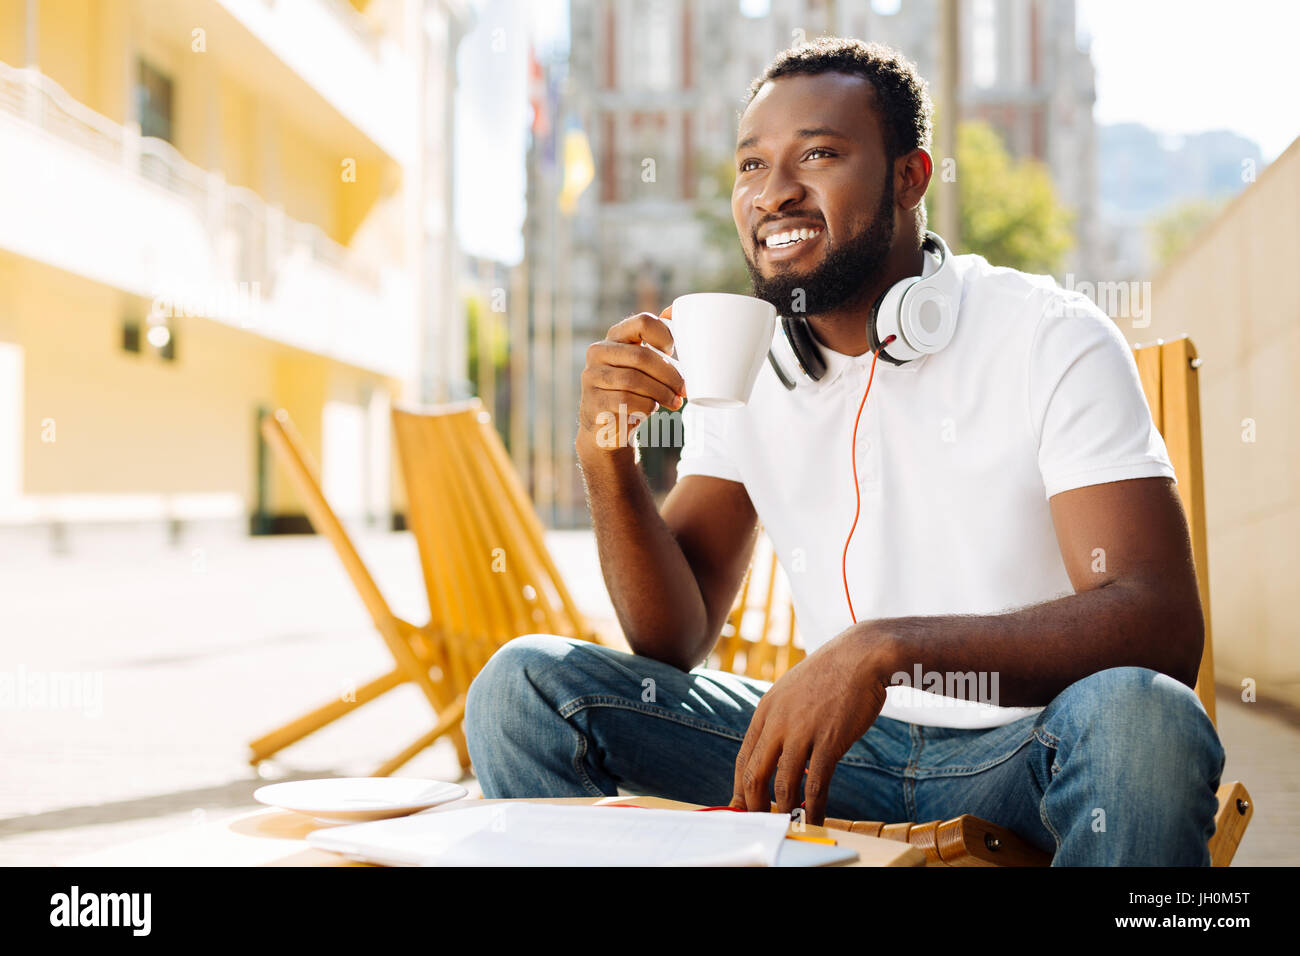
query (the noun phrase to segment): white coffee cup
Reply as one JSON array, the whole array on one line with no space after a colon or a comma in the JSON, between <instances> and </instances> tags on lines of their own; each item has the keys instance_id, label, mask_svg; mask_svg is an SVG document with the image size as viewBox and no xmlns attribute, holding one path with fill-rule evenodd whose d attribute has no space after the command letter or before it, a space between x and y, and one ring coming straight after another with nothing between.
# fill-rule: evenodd
<instances>
[{"instance_id":1,"label":"white coffee cup","mask_svg":"<svg viewBox=\"0 0 1300 956\"><path fill-rule=\"evenodd\" d=\"M684 377L687 400L701 406L723 408L741 407L747 403L772 341L777 315L776 307L755 297L726 293L695 293L681 296L674 300L669 324L677 355L677 367Z\"/></svg>"}]
</instances>

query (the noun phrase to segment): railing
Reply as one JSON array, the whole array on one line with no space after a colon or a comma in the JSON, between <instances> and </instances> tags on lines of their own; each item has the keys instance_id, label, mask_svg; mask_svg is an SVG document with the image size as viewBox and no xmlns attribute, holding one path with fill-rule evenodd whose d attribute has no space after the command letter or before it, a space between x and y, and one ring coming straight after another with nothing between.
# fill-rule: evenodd
<instances>
[{"instance_id":1,"label":"railing","mask_svg":"<svg viewBox=\"0 0 1300 956\"><path fill-rule=\"evenodd\" d=\"M320 265L343 274L377 292L379 287L378 268L358 260L347 248L329 238L319 226L294 220L247 188L227 184L219 173L207 171L187 161L169 142L153 137L142 137L136 124L117 124L76 100L52 79L36 70L15 68L0 61L0 110L120 167L182 200L203 220L219 256L233 269L239 281L259 282L268 288L274 280L281 257L305 254Z\"/></svg>"},{"instance_id":2,"label":"railing","mask_svg":"<svg viewBox=\"0 0 1300 956\"><path fill-rule=\"evenodd\" d=\"M379 49L379 38L369 20L346 0L323 0L324 6L330 9L336 18L347 28L372 56L377 56Z\"/></svg>"}]
</instances>

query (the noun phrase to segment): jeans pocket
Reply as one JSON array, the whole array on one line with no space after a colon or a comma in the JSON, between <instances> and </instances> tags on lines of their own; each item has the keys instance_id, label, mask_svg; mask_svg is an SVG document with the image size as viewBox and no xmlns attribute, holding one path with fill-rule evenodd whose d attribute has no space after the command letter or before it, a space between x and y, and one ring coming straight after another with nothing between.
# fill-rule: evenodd
<instances>
[{"instance_id":1,"label":"jeans pocket","mask_svg":"<svg viewBox=\"0 0 1300 956\"><path fill-rule=\"evenodd\" d=\"M981 773L1013 757L1034 740L1034 714L999 727L973 730L925 727L921 729L922 745L915 759L915 777L919 779L947 776L963 776Z\"/></svg>"}]
</instances>

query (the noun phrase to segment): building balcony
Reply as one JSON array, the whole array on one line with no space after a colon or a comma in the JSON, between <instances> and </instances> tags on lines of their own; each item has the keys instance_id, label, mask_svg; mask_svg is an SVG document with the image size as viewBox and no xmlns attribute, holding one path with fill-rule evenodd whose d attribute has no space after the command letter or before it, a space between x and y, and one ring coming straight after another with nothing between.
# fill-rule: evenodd
<instances>
[{"instance_id":1,"label":"building balcony","mask_svg":"<svg viewBox=\"0 0 1300 956\"><path fill-rule=\"evenodd\" d=\"M386 34L344 0L183 0L161 5L150 15L178 36L189 37L194 24L205 24L208 53L234 72L257 77L264 100L286 108L327 141L335 142L350 138L348 127L360 132L393 161L405 166L415 161L417 116L415 63L394 37Z\"/></svg>"},{"instance_id":2,"label":"building balcony","mask_svg":"<svg viewBox=\"0 0 1300 956\"><path fill-rule=\"evenodd\" d=\"M226 183L221 175L192 165L164 140L141 136L135 124L120 125L85 107L43 73L0 66L0 248L143 298L153 319L196 315L327 357L406 380L413 375L415 333L411 284L400 270L360 259L353 251L330 240L318 226L295 221L248 189Z\"/></svg>"}]
</instances>

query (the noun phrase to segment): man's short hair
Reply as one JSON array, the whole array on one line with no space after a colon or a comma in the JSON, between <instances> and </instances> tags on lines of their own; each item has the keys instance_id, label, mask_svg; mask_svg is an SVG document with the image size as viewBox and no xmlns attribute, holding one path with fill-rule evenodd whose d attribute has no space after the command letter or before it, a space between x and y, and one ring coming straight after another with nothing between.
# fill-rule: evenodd
<instances>
[{"instance_id":1,"label":"man's short hair","mask_svg":"<svg viewBox=\"0 0 1300 956\"><path fill-rule=\"evenodd\" d=\"M876 104L885 138L885 151L889 162L916 148L930 150L933 110L926 81L919 75L914 64L897 51L883 45L850 38L822 37L805 44L781 51L752 83L746 101L748 105L766 82L788 75L811 75L832 72L861 76L870 82L875 92Z\"/></svg>"}]
</instances>

